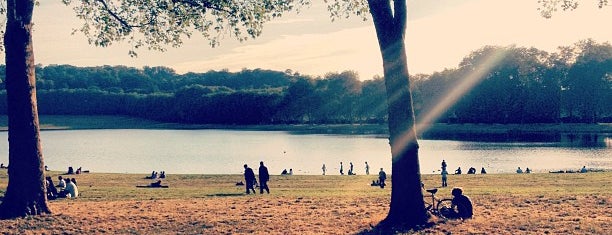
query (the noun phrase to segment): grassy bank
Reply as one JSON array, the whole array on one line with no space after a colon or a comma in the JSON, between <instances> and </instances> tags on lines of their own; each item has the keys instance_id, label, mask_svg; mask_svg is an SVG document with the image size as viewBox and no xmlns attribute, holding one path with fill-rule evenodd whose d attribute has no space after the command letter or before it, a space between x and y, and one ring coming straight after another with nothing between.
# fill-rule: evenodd
<instances>
[{"instance_id":1,"label":"grassy bank","mask_svg":"<svg viewBox=\"0 0 612 235\"><path fill-rule=\"evenodd\" d=\"M58 115L40 115L41 130L91 129L235 129L258 130L281 130L299 133L360 134L369 134L386 136L388 132L386 124L367 124L359 125L341 124L319 125L253 125L249 126L241 125L218 125L196 124L166 123L131 117L121 116L80 116ZM514 124L501 125L497 124L449 124L439 123L434 125L423 126L419 132L427 131L421 134L426 138L458 138L483 135L489 134L491 138L508 135L522 136L520 135L565 134L597 134L612 135L612 124L530 124L526 125ZM7 130L8 122L6 116L0 116L0 130Z\"/></svg>"},{"instance_id":2,"label":"grassy bank","mask_svg":"<svg viewBox=\"0 0 612 235\"><path fill-rule=\"evenodd\" d=\"M368 186L375 176L272 176L270 184L271 194L244 195L242 187L234 184L242 179L242 175L177 175L169 174L162 184L170 186L166 189L138 188L134 186L149 184L150 180L144 179L145 175L88 173L74 176L77 180L82 196L73 200L62 199L49 202L55 214L44 216L0 221L0 233L93 234L105 233L136 234L154 233L167 234L255 234L369 234L387 214L391 190ZM612 172L595 172L583 174L521 174L453 175L449 177L449 188L440 188L439 197L450 197L450 187L461 186L475 204L475 218L464 221L447 221L434 219L435 225L420 232L402 231L396 233L471 234L607 234L612 228L612 187L610 179ZM439 184L439 175L423 175L425 187L433 187ZM6 173L3 169L0 173L0 190L4 190L7 182ZM60 172L49 172L55 180Z\"/></svg>"}]
</instances>

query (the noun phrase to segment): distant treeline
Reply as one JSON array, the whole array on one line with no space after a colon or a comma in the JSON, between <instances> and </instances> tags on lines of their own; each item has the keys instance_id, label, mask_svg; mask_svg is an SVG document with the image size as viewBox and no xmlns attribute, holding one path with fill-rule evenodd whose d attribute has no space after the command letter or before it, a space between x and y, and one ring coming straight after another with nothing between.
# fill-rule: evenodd
<instances>
[{"instance_id":1,"label":"distant treeline","mask_svg":"<svg viewBox=\"0 0 612 235\"><path fill-rule=\"evenodd\" d=\"M384 123L387 119L385 83L381 77L360 81L357 72L329 73L322 77L305 76L291 71L245 70L238 72L219 71L179 74L167 67L145 67L141 69L123 66L78 67L67 65L37 66L36 72L39 113L53 115L126 115L167 122L210 124L287 124L313 123L322 124L345 123ZM612 122L612 46L608 43L597 43L591 40L585 40L552 53L532 48L486 46L466 56L457 68L431 74L412 75L413 102L418 121L433 113L438 113L432 121L462 123L509 123ZM0 114L7 114L4 65L0 65Z\"/></svg>"}]
</instances>

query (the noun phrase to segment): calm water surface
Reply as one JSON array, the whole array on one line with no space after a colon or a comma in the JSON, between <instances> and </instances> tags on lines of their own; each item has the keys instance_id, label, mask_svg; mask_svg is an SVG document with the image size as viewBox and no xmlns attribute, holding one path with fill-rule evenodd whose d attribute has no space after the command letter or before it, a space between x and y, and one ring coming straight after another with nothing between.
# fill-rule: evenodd
<instances>
[{"instance_id":1,"label":"calm water surface","mask_svg":"<svg viewBox=\"0 0 612 235\"><path fill-rule=\"evenodd\" d=\"M192 174L241 174L245 163L257 168L259 161L264 161L272 174L278 174L284 169L293 169L295 174L321 174L321 167L325 163L329 174L339 174L340 161L344 163L345 172L348 171L350 161L354 164L354 171L358 174L365 174L365 162L369 162L371 174L375 174L382 166L389 174L391 170L390 150L388 139L365 135L321 135L317 134L297 135L282 131L202 130L68 130L64 131L43 131L41 134L45 163L51 170L66 170L68 166L78 167L95 172L126 173L146 173L163 170L170 174L181 173ZM450 171L460 167L465 171L472 166L478 168L485 167L489 173L504 173L513 172L518 167L531 169L542 172L561 169L577 169L585 165L589 168L612 169L612 138L604 137L599 144L586 146L559 142L478 142L438 140L420 140L420 163L422 174L437 174L442 159L446 159ZM7 132L0 132L0 138L5 141L0 142L0 163L8 163L8 151Z\"/></svg>"}]
</instances>

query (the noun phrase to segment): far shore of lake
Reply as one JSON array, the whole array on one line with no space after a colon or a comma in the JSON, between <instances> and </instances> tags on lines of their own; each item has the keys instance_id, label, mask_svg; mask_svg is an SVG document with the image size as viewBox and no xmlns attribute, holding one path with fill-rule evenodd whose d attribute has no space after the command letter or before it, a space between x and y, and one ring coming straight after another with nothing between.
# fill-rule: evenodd
<instances>
[{"instance_id":1,"label":"far shore of lake","mask_svg":"<svg viewBox=\"0 0 612 235\"><path fill-rule=\"evenodd\" d=\"M207 129L223 129L265 131L286 131L298 134L332 134L355 135L376 135L382 137L388 137L388 124L305 124L247 125L190 124L161 122L126 116L102 116L40 115L41 130L75 130L98 129L184 129L188 130ZM550 124L546 123L538 124L458 124L437 123L429 125L417 125L417 131L421 139L473 139L477 140L496 139L516 139L520 140L531 139L548 140L551 136L568 135L587 135L612 136L612 123L583 124L579 123ZM0 131L8 131L8 117L4 114L0 119Z\"/></svg>"}]
</instances>

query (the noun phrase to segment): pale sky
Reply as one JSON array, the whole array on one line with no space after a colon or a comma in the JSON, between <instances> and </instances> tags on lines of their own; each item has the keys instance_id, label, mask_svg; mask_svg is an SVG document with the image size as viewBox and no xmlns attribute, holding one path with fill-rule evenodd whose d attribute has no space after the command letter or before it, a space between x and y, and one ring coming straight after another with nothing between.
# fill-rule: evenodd
<instances>
[{"instance_id":1,"label":"pale sky","mask_svg":"<svg viewBox=\"0 0 612 235\"><path fill-rule=\"evenodd\" d=\"M124 43L119 43L107 48L97 48L88 44L86 39L79 33L72 35L72 29L78 27L79 23L71 9L56 1L47 0L34 10L35 27L34 40L35 59L37 64L68 64L79 66L124 65L139 68L143 66L165 66L175 69L177 73L198 72L227 69L239 72L242 68L254 69L258 68L282 71L289 69L306 75L319 76L328 72L357 71L363 80L382 74L382 62L372 21L362 21L355 16L351 19L332 22L323 5L318 4L297 14L288 14L265 25L263 35L259 38L240 43L228 37L220 46L212 48L196 33L179 48L170 48L165 52L139 51L138 59L128 56L129 47ZM612 7L597 8L594 0L583 0L577 10L569 12L557 12L551 20L539 16L537 0L408 0L409 18L406 35L408 66L411 74L428 73L456 67L463 57L486 45L535 47L542 50L555 51L558 46L568 46L589 37L600 43L612 41L612 30L608 27L612 19Z\"/></svg>"}]
</instances>

